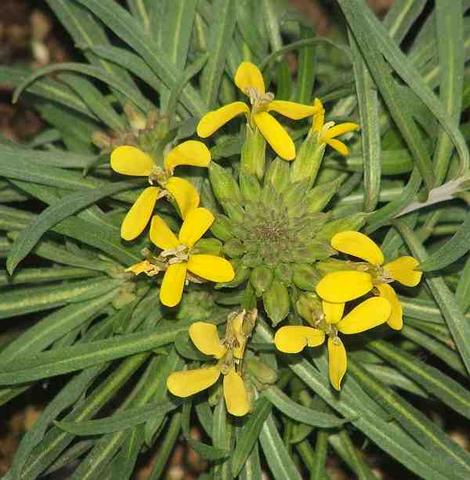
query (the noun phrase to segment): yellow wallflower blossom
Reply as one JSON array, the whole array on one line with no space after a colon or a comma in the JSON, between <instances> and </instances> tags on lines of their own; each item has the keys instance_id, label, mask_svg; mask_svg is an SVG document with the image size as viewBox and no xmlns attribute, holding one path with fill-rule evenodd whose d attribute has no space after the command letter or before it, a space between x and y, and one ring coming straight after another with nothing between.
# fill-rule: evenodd
<instances>
[{"instance_id":1,"label":"yellow wallflower blossom","mask_svg":"<svg viewBox=\"0 0 470 480\"><path fill-rule=\"evenodd\" d=\"M244 311L228 320L226 337L221 342L215 325L203 322L196 322L191 325L189 332L190 338L199 351L218 360L216 365L195 369L171 373L167 380L167 387L173 395L185 398L208 388L215 384L221 375L223 375L223 393L228 412L235 416L244 416L250 411L250 402L248 392L239 370L240 363L243 357L248 335L244 334L242 325L245 315Z\"/></svg>"},{"instance_id":2,"label":"yellow wallflower blossom","mask_svg":"<svg viewBox=\"0 0 470 480\"><path fill-rule=\"evenodd\" d=\"M234 271L230 262L223 258L213 255L192 253L193 246L204 234L210 227L214 221L214 216L210 211L204 208L197 208L190 211L185 218L179 233L178 237L172 232L164 220L156 215L152 218L150 230L150 239L158 247L163 250L159 258L165 259L167 265L160 291L160 299L163 304L170 307L176 306L181 299L188 271L198 277L215 282L228 282L234 279ZM134 266L130 268L139 268Z\"/></svg>"},{"instance_id":3,"label":"yellow wallflower blossom","mask_svg":"<svg viewBox=\"0 0 470 480\"><path fill-rule=\"evenodd\" d=\"M274 95L266 91L263 77L257 66L250 62L241 62L236 72L234 81L238 88L250 98L251 110L246 103L239 101L231 103L208 113L202 117L197 127L197 132L200 137L204 138L208 137L236 116L241 114L245 114L251 127L257 127L266 140L280 157L286 160L293 160L296 154L294 142L286 131L281 125L269 112L275 112L294 120L302 119L314 114L317 107L286 101L274 100Z\"/></svg>"},{"instance_id":4,"label":"yellow wallflower blossom","mask_svg":"<svg viewBox=\"0 0 470 480\"><path fill-rule=\"evenodd\" d=\"M209 165L211 158L209 150L202 142L189 140L170 150L163 160L163 168L156 165L151 156L134 146L126 145L117 147L111 154L111 168L118 173L125 175L148 177L151 186L144 189L127 214L121 226L121 237L126 240L132 240L138 237L146 227L152 215L157 200L163 196L170 194L177 204L183 219L193 209L199 206L199 194L193 185L185 179L173 176L174 168L180 165L185 165L205 167Z\"/></svg>"},{"instance_id":5,"label":"yellow wallflower blossom","mask_svg":"<svg viewBox=\"0 0 470 480\"><path fill-rule=\"evenodd\" d=\"M375 288L378 295L387 299L392 306L392 312L387 322L391 328L398 330L403 327L402 308L395 290L388 284L396 280L403 285L411 287L418 285L423 273L415 269L420 263L411 256L402 256L384 265L384 256L378 245L364 234L354 231L344 231L333 236L331 240L331 246L340 252L357 257L368 263L358 264L358 268L363 270L350 270L338 271L326 274L318 284L316 288L317 294L323 299L330 302L341 303L358 298Z\"/></svg>"},{"instance_id":6,"label":"yellow wallflower blossom","mask_svg":"<svg viewBox=\"0 0 470 480\"><path fill-rule=\"evenodd\" d=\"M319 143L326 143L342 155L345 156L349 154L349 149L344 143L336 139L336 137L349 132L354 131L359 129L359 125L352 122L347 122L336 125L333 121L325 123L325 110L322 103L319 99L315 99L314 104L315 114L311 130L319 135Z\"/></svg>"},{"instance_id":7,"label":"yellow wallflower blossom","mask_svg":"<svg viewBox=\"0 0 470 480\"><path fill-rule=\"evenodd\" d=\"M357 306L343 318L344 303L330 303L323 301L322 305L323 315L310 319L315 327L301 326L285 326L276 331L274 342L277 349L285 353L298 353L306 347L315 347L324 343L326 335L328 335L329 378L332 385L336 390L340 390L342 379L347 369L347 354L343 343L337 333L350 334L356 334L373 328L386 322L391 312L391 305L385 298L373 297L366 300Z\"/></svg>"}]
</instances>

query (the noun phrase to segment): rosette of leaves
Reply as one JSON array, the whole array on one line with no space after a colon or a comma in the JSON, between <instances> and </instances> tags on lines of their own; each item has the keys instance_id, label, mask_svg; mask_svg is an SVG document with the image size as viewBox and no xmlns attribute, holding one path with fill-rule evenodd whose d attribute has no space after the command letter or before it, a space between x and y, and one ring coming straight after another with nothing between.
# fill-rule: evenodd
<instances>
[{"instance_id":1,"label":"rosette of leaves","mask_svg":"<svg viewBox=\"0 0 470 480\"><path fill-rule=\"evenodd\" d=\"M3 417L39 390L49 399L37 421L22 438L6 480L46 478L59 474L72 479L131 478L140 458L153 458L149 479L165 478L165 469L176 446L189 444L207 463L201 478L260 479L263 471L276 480L326 477L328 456L336 458L348 477L373 479L380 468L393 477L450 480L469 477L469 454L453 440L469 414L470 397L465 387L470 362L468 234L468 124L462 112L468 108L465 65L469 58L467 3L459 0L397 0L382 20L377 19L363 0L337 0L331 19L334 32L327 38L319 37L284 1L186 0L47 0L48 7L72 38L77 61L32 70L23 65L0 67L0 84L41 116L46 128L26 145L0 140L0 256L3 262L0 274L0 401ZM242 59L256 63L275 87L276 98L307 103L321 97L332 121L356 120L362 131L350 141L351 155L344 159L327 150L314 185L285 176L286 161L267 162L262 175L240 174L242 134L231 124L212 146L213 164L209 175L188 169L185 175L200 187L202 205L218 213L213 235L197 245L201 252L221 248L236 266L239 284L217 290L206 284L189 286L178 309L163 309L158 301L158 282L124 273L149 245L145 236L133 244L119 240L119 225L144 183L122 182L109 169L109 152L117 145L132 143L149 150L194 137L195 126L203 113L239 98L231 80ZM326 242L332 222L364 220L363 230L375 237L387 258L410 253L421 262L425 280L415 291L399 290L406 326L398 333L378 328L348 345L348 372L339 394L328 383L326 354L316 350L287 358L274 352L272 323L286 316L292 324L299 321L291 300L315 282L320 260L330 253ZM247 375L256 389L252 412L239 420L228 415L218 389L182 401L168 395L165 382L170 373L207 362L186 338L189 326L198 320L222 326L233 311L257 303L260 316L247 348L250 358ZM293 123L289 131L300 147L309 123ZM176 228L178 219L163 201L157 212ZM289 307L267 300L269 291L281 301L288 291ZM227 180L228 190L217 189L216 176ZM323 185L332 195L327 199L318 194ZM325 203L311 207L321 197Z\"/></svg>"}]
</instances>

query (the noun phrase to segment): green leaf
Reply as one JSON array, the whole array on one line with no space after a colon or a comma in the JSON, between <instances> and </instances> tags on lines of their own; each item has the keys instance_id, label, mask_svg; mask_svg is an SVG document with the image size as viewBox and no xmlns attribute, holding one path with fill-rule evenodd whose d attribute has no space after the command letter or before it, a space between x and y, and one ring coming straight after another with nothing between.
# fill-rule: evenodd
<instances>
[{"instance_id":1,"label":"green leaf","mask_svg":"<svg viewBox=\"0 0 470 480\"><path fill-rule=\"evenodd\" d=\"M310 473L310 480L323 480L326 475L326 471L325 466L327 458L328 442L329 432L320 430L317 432L317 436L315 445L314 462L312 466L313 467Z\"/></svg>"},{"instance_id":2,"label":"green leaf","mask_svg":"<svg viewBox=\"0 0 470 480\"><path fill-rule=\"evenodd\" d=\"M164 402L156 402L148 404L144 406L126 409L118 412L111 416L87 421L75 422L58 421L54 423L60 428L70 433L81 436L92 435L97 435L115 432L131 428L148 421L150 415L164 415L177 407L178 403L167 401Z\"/></svg>"},{"instance_id":3,"label":"green leaf","mask_svg":"<svg viewBox=\"0 0 470 480\"><path fill-rule=\"evenodd\" d=\"M369 348L405 374L430 393L454 410L467 418L470 418L470 393L462 386L457 382L446 375L436 368L428 365L414 356L391 345L384 342L377 341L369 343Z\"/></svg>"},{"instance_id":4,"label":"green leaf","mask_svg":"<svg viewBox=\"0 0 470 480\"><path fill-rule=\"evenodd\" d=\"M293 401L284 393L279 388L271 386L271 387L263 392L263 396L269 400L275 408L282 412L286 416L304 424L324 428L331 428L340 426L349 420L338 418L337 416L325 413L321 411L303 406Z\"/></svg>"},{"instance_id":5,"label":"green leaf","mask_svg":"<svg viewBox=\"0 0 470 480\"><path fill-rule=\"evenodd\" d=\"M7 318L34 312L51 309L72 302L84 294L94 295L98 296L103 295L106 291L115 290L118 285L123 282L101 277L93 280L82 280L50 285L45 285L30 287L17 287L13 289L2 293L0 297L0 319Z\"/></svg>"},{"instance_id":6,"label":"green leaf","mask_svg":"<svg viewBox=\"0 0 470 480\"><path fill-rule=\"evenodd\" d=\"M466 216L465 220L456 233L451 239L434 252L424 261L419 265L419 269L425 272L440 270L452 264L465 255L470 249L470 211Z\"/></svg>"},{"instance_id":7,"label":"green leaf","mask_svg":"<svg viewBox=\"0 0 470 480\"><path fill-rule=\"evenodd\" d=\"M378 95L372 80L358 48L351 33L349 35L351 50L354 59L353 66L357 98L359 109L361 133L364 179L364 211L369 212L375 209L379 200L379 195L381 183L381 148Z\"/></svg>"},{"instance_id":8,"label":"green leaf","mask_svg":"<svg viewBox=\"0 0 470 480\"><path fill-rule=\"evenodd\" d=\"M433 297L440 308L441 312L454 339L460 354L468 372L470 372L470 347L468 341L470 337L470 324L465 317L454 296L442 278L425 274L424 277ZM407 225L398 220L395 225L411 250L413 255L418 261L423 262L427 257L426 251L414 233Z\"/></svg>"},{"instance_id":9,"label":"green leaf","mask_svg":"<svg viewBox=\"0 0 470 480\"><path fill-rule=\"evenodd\" d=\"M263 452L274 480L301 480L301 476L288 451L284 442L281 437L274 421L274 417L270 414L264 423L259 438Z\"/></svg>"},{"instance_id":10,"label":"green leaf","mask_svg":"<svg viewBox=\"0 0 470 480\"><path fill-rule=\"evenodd\" d=\"M454 126L458 128L462 107L462 99L465 61L464 48L464 34L462 8L462 0L457 0L449 3L444 0L437 0L435 12L437 29L436 33L439 62L439 76L440 80L439 91L440 98L445 110L453 122ZM445 180L453 148L452 142L444 130L440 128L433 160L438 184Z\"/></svg>"},{"instance_id":11,"label":"green leaf","mask_svg":"<svg viewBox=\"0 0 470 480\"><path fill-rule=\"evenodd\" d=\"M35 220L30 227L22 231L20 235L15 241L8 256L6 264L8 272L11 274L22 259L24 259L40 239L42 235L62 220L105 197L130 188L132 184L125 182L119 182L93 191L77 192L70 195L53 204L41 213Z\"/></svg>"},{"instance_id":12,"label":"green leaf","mask_svg":"<svg viewBox=\"0 0 470 480\"><path fill-rule=\"evenodd\" d=\"M109 28L120 38L138 53L148 64L165 85L171 90L175 87L175 81L178 77L178 73L174 66L167 60L165 54L153 39L144 34L138 21L127 11L112 0L75 0L79 3L87 8L97 16ZM197 91L188 84L182 92L181 101L193 114L198 116L205 113L205 107Z\"/></svg>"},{"instance_id":13,"label":"green leaf","mask_svg":"<svg viewBox=\"0 0 470 480\"><path fill-rule=\"evenodd\" d=\"M143 111L146 112L153 107L152 103L143 96L138 89L121 78L116 77L99 67L78 63L65 62L54 65L49 65L36 70L27 78L20 83L13 94L13 102L17 101L23 90L37 79L44 75L58 71L71 71L83 74L100 80L118 91L132 102Z\"/></svg>"},{"instance_id":14,"label":"green leaf","mask_svg":"<svg viewBox=\"0 0 470 480\"><path fill-rule=\"evenodd\" d=\"M73 328L79 327L101 312L112 300L118 294L115 288L112 291L97 298L83 302L68 305L46 316L29 328L0 352L0 363L11 361L15 358L45 349L55 341L63 336Z\"/></svg>"},{"instance_id":15,"label":"green leaf","mask_svg":"<svg viewBox=\"0 0 470 480\"><path fill-rule=\"evenodd\" d=\"M55 281L93 277L98 275L98 272L83 268L54 266L52 267L25 268L11 276L4 271L0 271L0 287L24 284L46 283Z\"/></svg>"},{"instance_id":16,"label":"green leaf","mask_svg":"<svg viewBox=\"0 0 470 480\"><path fill-rule=\"evenodd\" d=\"M465 478L469 475L470 467L470 455L445 434L442 430L422 413L390 389L382 385L354 361L348 361L348 368L361 385L369 391L391 414L395 420L429 452L445 467L445 472L451 475L451 478Z\"/></svg>"},{"instance_id":17,"label":"green leaf","mask_svg":"<svg viewBox=\"0 0 470 480\"><path fill-rule=\"evenodd\" d=\"M158 328L138 333L130 334L104 340L89 342L26 356L0 365L0 385L12 385L75 371L111 360L154 349L172 342L177 334L188 329L188 324L177 325L173 320L170 325L161 326Z\"/></svg>"},{"instance_id":18,"label":"green leaf","mask_svg":"<svg viewBox=\"0 0 470 480\"><path fill-rule=\"evenodd\" d=\"M245 463L249 457L258 440L262 428L272 409L272 405L267 399L259 398L256 402L253 412L251 412L246 422L237 437L236 446L231 457L232 461L232 474L235 478L239 474Z\"/></svg>"}]
</instances>

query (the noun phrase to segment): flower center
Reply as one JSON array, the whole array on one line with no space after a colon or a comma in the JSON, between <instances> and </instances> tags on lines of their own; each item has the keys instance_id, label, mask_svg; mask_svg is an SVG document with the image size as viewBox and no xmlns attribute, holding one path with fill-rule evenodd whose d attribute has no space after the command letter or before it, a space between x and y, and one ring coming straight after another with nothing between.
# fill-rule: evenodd
<instances>
[{"instance_id":1,"label":"flower center","mask_svg":"<svg viewBox=\"0 0 470 480\"><path fill-rule=\"evenodd\" d=\"M156 165L154 165L152 172L149 174L148 179L150 185L154 185L156 183L163 187L168 180L171 176L171 174L160 167Z\"/></svg>"},{"instance_id":2,"label":"flower center","mask_svg":"<svg viewBox=\"0 0 470 480\"><path fill-rule=\"evenodd\" d=\"M181 244L176 247L177 248L165 250L161 252L160 256L164 258L168 258L168 265L186 262L189 260L189 254L190 248L183 244Z\"/></svg>"},{"instance_id":3,"label":"flower center","mask_svg":"<svg viewBox=\"0 0 470 480\"><path fill-rule=\"evenodd\" d=\"M270 92L262 93L252 87L248 87L247 92L251 102L252 108L253 113L255 113L267 110L268 106L274 99L274 94Z\"/></svg>"}]
</instances>

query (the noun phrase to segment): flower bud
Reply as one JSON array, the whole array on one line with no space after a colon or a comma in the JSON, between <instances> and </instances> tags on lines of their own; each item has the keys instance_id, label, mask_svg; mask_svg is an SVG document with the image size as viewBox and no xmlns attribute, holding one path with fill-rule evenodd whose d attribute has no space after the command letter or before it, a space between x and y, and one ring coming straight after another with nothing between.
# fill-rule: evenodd
<instances>
[{"instance_id":1,"label":"flower bud","mask_svg":"<svg viewBox=\"0 0 470 480\"><path fill-rule=\"evenodd\" d=\"M250 276L250 281L254 288L257 296L261 296L270 286L273 278L273 273L271 269L263 265L261 265L254 268Z\"/></svg>"},{"instance_id":2,"label":"flower bud","mask_svg":"<svg viewBox=\"0 0 470 480\"><path fill-rule=\"evenodd\" d=\"M294 284L299 288L305 290L309 290L313 291L317 282L320 280L320 275L313 266L305 264L298 264L294 265L292 279Z\"/></svg>"},{"instance_id":3,"label":"flower bud","mask_svg":"<svg viewBox=\"0 0 470 480\"><path fill-rule=\"evenodd\" d=\"M327 204L330 200L338 191L343 180L341 177L332 181L324 183L320 185L315 187L306 195L305 199L307 206L307 211L310 213L316 213L321 211Z\"/></svg>"},{"instance_id":4,"label":"flower bud","mask_svg":"<svg viewBox=\"0 0 470 480\"><path fill-rule=\"evenodd\" d=\"M266 142L263 136L259 131L258 128L252 129L248 124L246 127L246 132L245 141L242 146L240 168L241 172L251 175L255 175L259 178L263 177L265 166L265 156Z\"/></svg>"},{"instance_id":5,"label":"flower bud","mask_svg":"<svg viewBox=\"0 0 470 480\"><path fill-rule=\"evenodd\" d=\"M276 279L274 279L270 287L263 295L263 301L264 307L268 315L272 322L273 326L277 325L281 321L287 316L290 308L289 294L286 286Z\"/></svg>"},{"instance_id":6,"label":"flower bud","mask_svg":"<svg viewBox=\"0 0 470 480\"><path fill-rule=\"evenodd\" d=\"M233 227L232 223L229 218L219 213L216 217L215 221L211 227L211 231L214 236L223 241L227 241L233 237Z\"/></svg>"}]
</instances>

